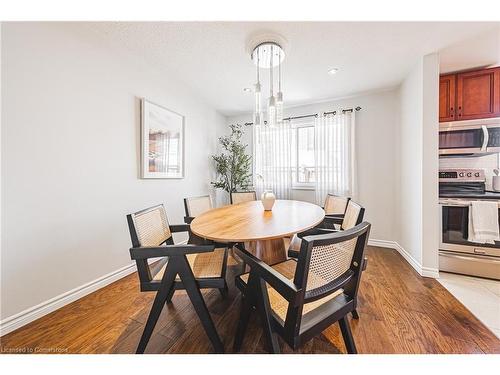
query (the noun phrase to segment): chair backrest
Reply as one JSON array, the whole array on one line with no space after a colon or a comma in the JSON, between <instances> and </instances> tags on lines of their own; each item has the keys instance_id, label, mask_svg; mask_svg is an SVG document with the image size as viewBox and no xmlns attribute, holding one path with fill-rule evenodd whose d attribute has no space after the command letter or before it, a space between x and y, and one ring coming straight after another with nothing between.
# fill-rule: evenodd
<instances>
[{"instance_id":1,"label":"chair backrest","mask_svg":"<svg viewBox=\"0 0 500 375\"><path fill-rule=\"evenodd\" d=\"M207 196L192 197L184 198L184 204L186 217L191 217L193 218L213 208L212 203L210 196L206 195Z\"/></svg>"},{"instance_id":2,"label":"chair backrest","mask_svg":"<svg viewBox=\"0 0 500 375\"><path fill-rule=\"evenodd\" d=\"M324 208L325 213L330 215L335 214L344 214L346 210L350 198L346 197L338 196L331 194L327 194L325 201Z\"/></svg>"},{"instance_id":3,"label":"chair backrest","mask_svg":"<svg viewBox=\"0 0 500 375\"><path fill-rule=\"evenodd\" d=\"M347 207L345 211L344 218L341 225L341 229L344 230L350 229L361 223L363 221L364 213L365 209L360 205L352 200L349 200Z\"/></svg>"},{"instance_id":4,"label":"chair backrest","mask_svg":"<svg viewBox=\"0 0 500 375\"><path fill-rule=\"evenodd\" d=\"M232 204L236 204L250 201L254 201L257 200L255 191L248 191L244 192L232 192L231 195L231 202Z\"/></svg>"},{"instance_id":5,"label":"chair backrest","mask_svg":"<svg viewBox=\"0 0 500 375\"><path fill-rule=\"evenodd\" d=\"M171 233L165 209L163 205L158 205L137 212L132 214L127 215L127 219L132 245L133 247L154 246L158 246L164 243L169 244L173 244L172 233ZM138 259L136 262L141 283L146 283L151 281L151 270L146 259Z\"/></svg>"},{"instance_id":6,"label":"chair backrest","mask_svg":"<svg viewBox=\"0 0 500 375\"><path fill-rule=\"evenodd\" d=\"M303 304L328 296L340 289L352 299L356 299L363 266L365 248L368 240L371 224L364 222L348 230L325 234L307 236L303 237L300 253L294 277L294 284L302 289L303 297L303 303L297 306L289 305L287 313L285 325L293 325L297 330L300 326Z\"/></svg>"}]
</instances>

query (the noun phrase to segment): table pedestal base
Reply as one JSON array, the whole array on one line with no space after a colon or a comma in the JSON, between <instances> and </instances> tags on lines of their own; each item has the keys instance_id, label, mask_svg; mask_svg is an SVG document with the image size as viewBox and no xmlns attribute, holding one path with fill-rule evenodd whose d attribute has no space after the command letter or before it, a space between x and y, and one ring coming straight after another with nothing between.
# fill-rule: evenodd
<instances>
[{"instance_id":1,"label":"table pedestal base","mask_svg":"<svg viewBox=\"0 0 500 375\"><path fill-rule=\"evenodd\" d=\"M271 240L262 240L247 242L245 242L245 249L250 252L258 258L270 265L287 260L286 250L285 245L285 239L273 239Z\"/></svg>"}]
</instances>

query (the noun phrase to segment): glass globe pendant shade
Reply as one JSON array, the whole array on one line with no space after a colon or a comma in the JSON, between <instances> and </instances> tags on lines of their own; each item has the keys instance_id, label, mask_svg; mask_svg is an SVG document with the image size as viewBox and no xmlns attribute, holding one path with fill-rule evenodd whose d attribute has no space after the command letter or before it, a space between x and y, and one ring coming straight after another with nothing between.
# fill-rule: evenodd
<instances>
[{"instance_id":1,"label":"glass globe pendant shade","mask_svg":"<svg viewBox=\"0 0 500 375\"><path fill-rule=\"evenodd\" d=\"M276 124L276 101L274 95L269 98L268 115L268 124L270 127L274 127Z\"/></svg>"},{"instance_id":2,"label":"glass globe pendant shade","mask_svg":"<svg viewBox=\"0 0 500 375\"><path fill-rule=\"evenodd\" d=\"M275 104L276 110L276 121L278 124L283 122L283 95L281 91L277 93L276 98L276 106Z\"/></svg>"},{"instance_id":3,"label":"glass globe pendant shade","mask_svg":"<svg viewBox=\"0 0 500 375\"><path fill-rule=\"evenodd\" d=\"M254 120L254 124L256 125L260 125L263 123L262 108L262 101L261 86L259 81L258 83L256 83L254 87L255 97Z\"/></svg>"}]
</instances>

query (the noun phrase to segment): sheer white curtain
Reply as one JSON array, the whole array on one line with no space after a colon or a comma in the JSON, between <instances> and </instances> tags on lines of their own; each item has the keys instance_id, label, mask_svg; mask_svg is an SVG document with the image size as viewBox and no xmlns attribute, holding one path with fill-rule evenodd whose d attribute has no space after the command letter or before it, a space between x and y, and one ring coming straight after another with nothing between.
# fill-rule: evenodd
<instances>
[{"instance_id":1,"label":"sheer white curtain","mask_svg":"<svg viewBox=\"0 0 500 375\"><path fill-rule=\"evenodd\" d=\"M355 149L355 112L350 112L342 113L342 111L336 111L340 114L319 115L316 119L315 124L315 170L316 184L315 188L317 204L323 205L325 198L328 193L332 193L337 195L355 197L356 191L356 168L354 155Z\"/></svg>"},{"instance_id":2,"label":"sheer white curtain","mask_svg":"<svg viewBox=\"0 0 500 375\"><path fill-rule=\"evenodd\" d=\"M278 199L289 199L291 195L292 178L291 167L291 144L292 138L290 121L283 121L283 123L272 127L265 125L260 125L254 126L254 145L253 149L254 171L254 186L259 197L264 190L270 190L275 194Z\"/></svg>"}]
</instances>

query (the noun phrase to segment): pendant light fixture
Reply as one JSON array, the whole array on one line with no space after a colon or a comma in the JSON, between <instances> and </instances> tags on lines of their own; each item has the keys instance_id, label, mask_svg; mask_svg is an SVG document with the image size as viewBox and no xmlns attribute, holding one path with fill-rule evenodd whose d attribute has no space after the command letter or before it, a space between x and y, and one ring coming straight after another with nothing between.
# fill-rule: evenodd
<instances>
[{"instance_id":1,"label":"pendant light fixture","mask_svg":"<svg viewBox=\"0 0 500 375\"><path fill-rule=\"evenodd\" d=\"M274 71L273 62L274 58L273 53L273 45L271 45L270 64L269 63L270 75L270 94L268 106L268 125L273 128L276 124L276 100L274 96L273 89L273 69Z\"/></svg>"},{"instance_id":2,"label":"pendant light fixture","mask_svg":"<svg viewBox=\"0 0 500 375\"><path fill-rule=\"evenodd\" d=\"M255 91L254 125L262 125L266 124L271 127L275 126L283 122L283 95L281 85L281 64L285 56L282 47L275 41L266 40L257 44L253 49L251 54L253 62L257 65L257 82L254 87ZM260 80L260 68L269 69L269 89L270 95L267 104L267 121L264 121L262 102L262 88ZM274 96L274 69L278 68L278 92Z\"/></svg>"},{"instance_id":3,"label":"pendant light fixture","mask_svg":"<svg viewBox=\"0 0 500 375\"><path fill-rule=\"evenodd\" d=\"M281 124L283 121L283 94L281 90L281 64L279 64L278 67L278 92L276 96L276 123ZM281 49L279 52L279 58L281 61Z\"/></svg>"},{"instance_id":4,"label":"pendant light fixture","mask_svg":"<svg viewBox=\"0 0 500 375\"><path fill-rule=\"evenodd\" d=\"M260 75L259 73L260 69L259 62L260 58L258 53L257 56L257 62L256 66L257 70L257 82L254 87L255 97L254 121L255 126L256 125L260 125L264 123L263 113L262 108L262 97L261 92Z\"/></svg>"}]
</instances>

